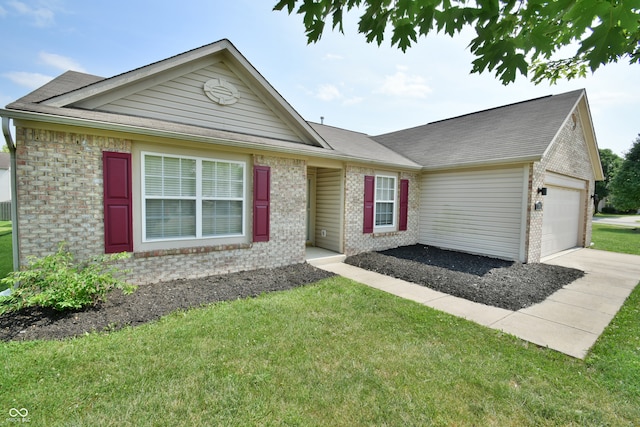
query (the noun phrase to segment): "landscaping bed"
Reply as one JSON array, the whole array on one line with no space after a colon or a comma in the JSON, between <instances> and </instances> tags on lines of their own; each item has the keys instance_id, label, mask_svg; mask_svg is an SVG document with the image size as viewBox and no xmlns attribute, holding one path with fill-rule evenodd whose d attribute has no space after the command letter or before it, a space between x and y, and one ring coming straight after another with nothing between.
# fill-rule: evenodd
<instances>
[{"instance_id":1,"label":"landscaping bed","mask_svg":"<svg viewBox=\"0 0 640 427\"><path fill-rule=\"evenodd\" d=\"M265 269L194 279L182 279L141 286L133 294L124 296L119 290L109 294L107 301L80 311L69 312L32 308L0 316L0 341L16 340L58 339L82 335L89 332L113 331L128 326L135 326L155 320L176 310L193 308L216 302L256 296L266 292L285 290L316 282L333 274L305 263L272 269ZM346 263L426 286L439 291L484 304L515 310L543 301L552 293L582 276L583 271L544 264L523 264L418 245L414 245L380 252L370 252L348 257Z\"/></svg>"},{"instance_id":2,"label":"landscaping bed","mask_svg":"<svg viewBox=\"0 0 640 427\"><path fill-rule=\"evenodd\" d=\"M584 271L564 267L539 263L525 264L441 249L423 245L411 245L379 252L370 252L348 257L345 262L355 266L425 286L435 290L476 302L515 311L543 301L551 294L584 275Z\"/></svg>"},{"instance_id":3,"label":"landscaping bed","mask_svg":"<svg viewBox=\"0 0 640 427\"><path fill-rule=\"evenodd\" d=\"M88 332L112 331L128 326L135 326L155 320L176 310L193 308L216 302L256 296L266 292L285 290L316 282L334 274L316 268L306 263L271 269L263 269L195 279L182 279L141 286L132 294L124 296L120 290L109 293L107 301L80 311L62 312L51 309L30 308L11 313L0 315L0 340L5 341L15 340L58 339L82 335Z\"/></svg>"}]
</instances>

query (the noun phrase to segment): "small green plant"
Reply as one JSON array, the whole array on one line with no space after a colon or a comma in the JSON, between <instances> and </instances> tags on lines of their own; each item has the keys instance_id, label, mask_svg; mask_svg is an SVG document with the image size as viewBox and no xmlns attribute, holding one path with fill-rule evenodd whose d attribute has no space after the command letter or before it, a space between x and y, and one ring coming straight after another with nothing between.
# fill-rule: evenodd
<instances>
[{"instance_id":1,"label":"small green plant","mask_svg":"<svg viewBox=\"0 0 640 427\"><path fill-rule=\"evenodd\" d=\"M19 310L28 307L50 307L60 311L79 309L104 299L107 293L113 289L121 289L126 295L134 292L136 287L117 278L118 268L111 264L116 261L128 258L131 255L125 252L115 254L103 255L81 263L75 263L73 256L67 249L66 244L63 242L59 244L57 252L39 259L34 258L30 259L28 267L24 270L12 272L0 281L4 286L13 288L12 295L5 297L0 297L0 314Z\"/></svg>"}]
</instances>

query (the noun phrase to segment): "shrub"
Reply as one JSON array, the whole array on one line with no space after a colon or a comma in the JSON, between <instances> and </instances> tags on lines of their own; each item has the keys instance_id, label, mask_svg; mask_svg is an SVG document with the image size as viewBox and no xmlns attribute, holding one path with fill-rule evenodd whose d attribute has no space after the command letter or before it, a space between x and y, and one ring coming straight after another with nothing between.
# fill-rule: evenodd
<instances>
[{"instance_id":1,"label":"shrub","mask_svg":"<svg viewBox=\"0 0 640 427\"><path fill-rule=\"evenodd\" d=\"M615 208L609 205L605 205L601 210L602 213L607 214L617 214L618 212Z\"/></svg>"},{"instance_id":2,"label":"shrub","mask_svg":"<svg viewBox=\"0 0 640 427\"><path fill-rule=\"evenodd\" d=\"M39 259L31 258L28 267L24 270L12 272L0 282L7 286L13 287L12 295L5 297L0 297L0 314L19 310L28 307L50 307L58 311L71 310L76 310L105 299L107 293L113 289L121 289L126 295L134 292L136 287L116 277L120 270L112 264L116 261L128 258L131 255L125 252L116 254L103 255L81 263L74 263L73 255L66 249L66 244L63 242L59 244L57 252Z\"/></svg>"}]
</instances>

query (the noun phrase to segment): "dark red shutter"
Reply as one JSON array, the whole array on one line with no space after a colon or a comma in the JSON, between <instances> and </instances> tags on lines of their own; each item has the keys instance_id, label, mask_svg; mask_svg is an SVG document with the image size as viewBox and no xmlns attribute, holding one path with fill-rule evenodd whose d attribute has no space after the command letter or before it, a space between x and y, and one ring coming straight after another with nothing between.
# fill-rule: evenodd
<instances>
[{"instance_id":1,"label":"dark red shutter","mask_svg":"<svg viewBox=\"0 0 640 427\"><path fill-rule=\"evenodd\" d=\"M253 242L264 242L269 241L270 203L270 168L266 166L254 166L254 170L253 213Z\"/></svg>"},{"instance_id":2,"label":"dark red shutter","mask_svg":"<svg viewBox=\"0 0 640 427\"><path fill-rule=\"evenodd\" d=\"M364 218L363 233L372 233L374 225L374 210L375 196L374 192L375 186L375 176L364 176Z\"/></svg>"},{"instance_id":3,"label":"dark red shutter","mask_svg":"<svg viewBox=\"0 0 640 427\"><path fill-rule=\"evenodd\" d=\"M132 213L131 155L130 153L105 152L103 154L103 183L104 205L104 227L105 253L133 252Z\"/></svg>"},{"instance_id":4,"label":"dark red shutter","mask_svg":"<svg viewBox=\"0 0 640 427\"><path fill-rule=\"evenodd\" d=\"M406 231L408 223L408 212L409 190L409 180L400 180L400 202L399 231Z\"/></svg>"}]
</instances>

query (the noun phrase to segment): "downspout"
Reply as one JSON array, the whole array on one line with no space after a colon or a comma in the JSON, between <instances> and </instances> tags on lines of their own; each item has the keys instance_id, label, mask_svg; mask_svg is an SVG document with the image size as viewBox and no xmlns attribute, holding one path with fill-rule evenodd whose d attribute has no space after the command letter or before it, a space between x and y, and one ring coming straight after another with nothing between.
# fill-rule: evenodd
<instances>
[{"instance_id":1,"label":"downspout","mask_svg":"<svg viewBox=\"0 0 640 427\"><path fill-rule=\"evenodd\" d=\"M10 132L10 118L2 116L2 130L5 140L10 152L11 184L11 200L12 236L13 262L13 267L14 271L19 270L19 250L18 227L18 214L17 205L18 201L17 196L17 176L16 147Z\"/></svg>"}]
</instances>

